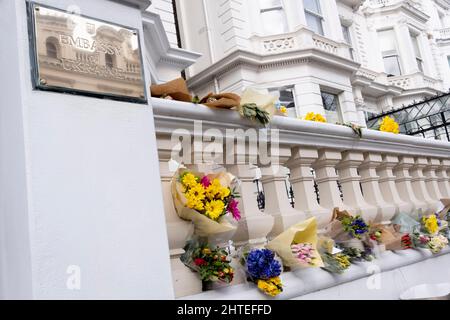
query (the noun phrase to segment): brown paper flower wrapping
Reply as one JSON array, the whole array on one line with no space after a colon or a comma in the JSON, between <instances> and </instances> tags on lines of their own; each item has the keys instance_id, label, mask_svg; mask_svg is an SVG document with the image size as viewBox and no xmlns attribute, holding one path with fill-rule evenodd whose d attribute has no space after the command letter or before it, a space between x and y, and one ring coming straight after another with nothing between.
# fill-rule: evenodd
<instances>
[{"instance_id":1,"label":"brown paper flower wrapping","mask_svg":"<svg viewBox=\"0 0 450 320\"><path fill-rule=\"evenodd\" d=\"M381 231L381 236L378 242L385 246L386 250L395 251L404 249L402 242L402 238L404 235L396 230L393 225L383 225L379 224L381 225L374 225L374 226L370 228L375 231Z\"/></svg>"},{"instance_id":2,"label":"brown paper flower wrapping","mask_svg":"<svg viewBox=\"0 0 450 320\"><path fill-rule=\"evenodd\" d=\"M267 244L266 248L275 252L280 256L283 261L283 264L287 267L294 268L317 267L324 267L323 262L320 256L317 245L318 240L317 233L317 223L316 218L311 218L295 225L294 225ZM311 265L306 265L299 262L292 252L291 246L294 244L300 244L303 243L311 243L315 253L315 259Z\"/></svg>"},{"instance_id":3,"label":"brown paper flower wrapping","mask_svg":"<svg viewBox=\"0 0 450 320\"><path fill-rule=\"evenodd\" d=\"M187 200L186 199L183 192L183 187L179 179L183 172L188 171L199 177L204 176L204 174L198 172L190 171L186 169L179 169L172 179L171 187L172 191L172 196L175 209L178 215L181 219L194 222L194 234L200 237L220 236L229 235L228 240L232 237L238 226L232 224L232 219L230 219L228 214L220 218L217 222L213 220L193 209L186 207ZM223 186L231 187L236 180L234 176L226 172L222 172L217 174L210 174L206 175L212 180L218 178Z\"/></svg>"},{"instance_id":4,"label":"brown paper flower wrapping","mask_svg":"<svg viewBox=\"0 0 450 320\"><path fill-rule=\"evenodd\" d=\"M217 94L209 93L209 94L200 100L200 103L205 105L209 107L228 109L239 107L241 100L240 96L236 94L232 93L227 93Z\"/></svg>"},{"instance_id":5,"label":"brown paper flower wrapping","mask_svg":"<svg viewBox=\"0 0 450 320\"><path fill-rule=\"evenodd\" d=\"M150 89L151 89L151 93L152 97L161 98L171 97L174 100L188 102L192 102L192 98L187 87L186 82L182 77L177 79L173 80L163 84L156 85L152 85Z\"/></svg>"},{"instance_id":6,"label":"brown paper flower wrapping","mask_svg":"<svg viewBox=\"0 0 450 320\"><path fill-rule=\"evenodd\" d=\"M341 221L345 217L350 217L352 216L349 212L345 211L340 211L337 207L333 211L332 221L329 225L325 227L325 235L330 238L332 238L335 242L340 244L345 247L354 248L364 251L364 245L362 240L353 238L349 233L345 231Z\"/></svg>"}]
</instances>

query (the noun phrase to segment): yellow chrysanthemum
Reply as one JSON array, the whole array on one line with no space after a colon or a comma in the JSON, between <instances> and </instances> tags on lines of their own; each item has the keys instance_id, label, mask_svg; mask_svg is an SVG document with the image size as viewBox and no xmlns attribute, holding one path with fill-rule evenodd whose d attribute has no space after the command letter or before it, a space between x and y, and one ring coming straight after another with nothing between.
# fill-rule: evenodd
<instances>
[{"instance_id":1,"label":"yellow chrysanthemum","mask_svg":"<svg viewBox=\"0 0 450 320\"><path fill-rule=\"evenodd\" d=\"M439 226L437 218L435 215L432 215L428 217L423 217L422 222L424 226L428 233L433 234L437 233L439 230Z\"/></svg>"},{"instance_id":2,"label":"yellow chrysanthemum","mask_svg":"<svg viewBox=\"0 0 450 320\"><path fill-rule=\"evenodd\" d=\"M222 214L224 212L225 206L224 202L219 200L214 200L212 201L207 203L205 207L206 212L205 213L206 216L213 220L217 220Z\"/></svg>"},{"instance_id":3,"label":"yellow chrysanthemum","mask_svg":"<svg viewBox=\"0 0 450 320\"><path fill-rule=\"evenodd\" d=\"M206 194L208 198L208 199L212 200L220 196L221 193L223 188L220 182L220 180L214 178L210 185L206 190Z\"/></svg>"},{"instance_id":4,"label":"yellow chrysanthemum","mask_svg":"<svg viewBox=\"0 0 450 320\"><path fill-rule=\"evenodd\" d=\"M380 131L384 132L395 133L393 134L398 134L400 133L399 124L392 118L388 116L387 116L383 118L383 119L380 126Z\"/></svg>"},{"instance_id":5,"label":"yellow chrysanthemum","mask_svg":"<svg viewBox=\"0 0 450 320\"><path fill-rule=\"evenodd\" d=\"M327 121L323 115L314 113L315 112L309 112L303 119L307 121L311 121L318 122L326 123Z\"/></svg>"},{"instance_id":6,"label":"yellow chrysanthemum","mask_svg":"<svg viewBox=\"0 0 450 320\"><path fill-rule=\"evenodd\" d=\"M185 195L187 200L186 205L188 208L200 211L203 211L204 209L204 205L203 200L199 198L192 194L189 194L189 193Z\"/></svg>"},{"instance_id":7,"label":"yellow chrysanthemum","mask_svg":"<svg viewBox=\"0 0 450 320\"><path fill-rule=\"evenodd\" d=\"M196 176L191 173L188 173L184 175L181 180L182 184L186 187L191 188L197 185L198 183L198 179Z\"/></svg>"},{"instance_id":8,"label":"yellow chrysanthemum","mask_svg":"<svg viewBox=\"0 0 450 320\"><path fill-rule=\"evenodd\" d=\"M287 108L285 106L281 106L280 108L280 112L283 114L287 114Z\"/></svg>"},{"instance_id":9,"label":"yellow chrysanthemum","mask_svg":"<svg viewBox=\"0 0 450 320\"><path fill-rule=\"evenodd\" d=\"M257 284L258 288L266 294L272 296L272 297L276 296L282 292L281 278L277 277L276 278L272 278L267 280L258 280Z\"/></svg>"}]
</instances>

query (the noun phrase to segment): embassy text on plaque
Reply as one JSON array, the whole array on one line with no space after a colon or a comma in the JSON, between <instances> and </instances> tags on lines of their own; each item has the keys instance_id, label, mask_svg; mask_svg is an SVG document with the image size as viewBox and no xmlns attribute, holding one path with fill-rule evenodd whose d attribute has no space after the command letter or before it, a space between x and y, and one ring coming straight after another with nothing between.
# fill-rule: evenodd
<instances>
[{"instance_id":1,"label":"embassy text on plaque","mask_svg":"<svg viewBox=\"0 0 450 320\"><path fill-rule=\"evenodd\" d=\"M29 4L30 31L32 54L34 87L37 89L84 94L142 103L147 103L141 51L138 31L133 29L52 8L34 3Z\"/></svg>"}]
</instances>

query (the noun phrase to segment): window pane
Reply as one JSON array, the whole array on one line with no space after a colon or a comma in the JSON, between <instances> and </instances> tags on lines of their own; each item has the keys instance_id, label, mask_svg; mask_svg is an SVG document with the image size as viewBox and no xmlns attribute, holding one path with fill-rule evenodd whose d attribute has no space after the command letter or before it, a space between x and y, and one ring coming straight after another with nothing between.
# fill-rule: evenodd
<instances>
[{"instance_id":1,"label":"window pane","mask_svg":"<svg viewBox=\"0 0 450 320\"><path fill-rule=\"evenodd\" d=\"M384 57L384 61L385 71L388 75L397 76L401 75L400 63L399 62L398 56L386 56L388 57Z\"/></svg>"},{"instance_id":2,"label":"window pane","mask_svg":"<svg viewBox=\"0 0 450 320\"><path fill-rule=\"evenodd\" d=\"M384 52L394 51L397 52L396 39L395 35L393 30L387 30L385 31L380 31L378 34L380 42L381 51Z\"/></svg>"},{"instance_id":3,"label":"window pane","mask_svg":"<svg viewBox=\"0 0 450 320\"><path fill-rule=\"evenodd\" d=\"M352 43L350 33L349 27L347 26L342 25L342 29L344 37L344 41L345 40L347 44L352 45Z\"/></svg>"},{"instance_id":4,"label":"window pane","mask_svg":"<svg viewBox=\"0 0 450 320\"><path fill-rule=\"evenodd\" d=\"M292 88L285 88L277 89L279 88L275 89L271 89L270 88L269 93L275 96L278 96L278 99L281 105L285 106L287 109L288 116L292 118L297 118L296 105L295 107L294 89Z\"/></svg>"},{"instance_id":5,"label":"window pane","mask_svg":"<svg viewBox=\"0 0 450 320\"><path fill-rule=\"evenodd\" d=\"M281 0L259 0L260 4L260 8L263 9L268 9L276 7L282 7L282 5Z\"/></svg>"},{"instance_id":6,"label":"window pane","mask_svg":"<svg viewBox=\"0 0 450 320\"><path fill-rule=\"evenodd\" d=\"M447 57L449 66L450 68L450 56Z\"/></svg>"},{"instance_id":7,"label":"window pane","mask_svg":"<svg viewBox=\"0 0 450 320\"><path fill-rule=\"evenodd\" d=\"M322 20L321 18L309 13L305 12L306 19L308 27L317 34L324 35L323 29Z\"/></svg>"},{"instance_id":8,"label":"window pane","mask_svg":"<svg viewBox=\"0 0 450 320\"><path fill-rule=\"evenodd\" d=\"M318 14L321 15L321 10L319 0L304 0L304 8L307 10Z\"/></svg>"},{"instance_id":9,"label":"window pane","mask_svg":"<svg viewBox=\"0 0 450 320\"><path fill-rule=\"evenodd\" d=\"M416 57L421 57L421 54L419 46L418 39L416 36L412 35L411 34L411 38L414 50Z\"/></svg>"},{"instance_id":10,"label":"window pane","mask_svg":"<svg viewBox=\"0 0 450 320\"><path fill-rule=\"evenodd\" d=\"M328 122L332 124L341 122L340 117L340 115L339 100L337 95L324 92L321 93L322 97L323 106L325 110L325 114Z\"/></svg>"},{"instance_id":11,"label":"window pane","mask_svg":"<svg viewBox=\"0 0 450 320\"><path fill-rule=\"evenodd\" d=\"M423 65L423 61L420 59L418 58L416 59L419 70L422 72L424 71Z\"/></svg>"},{"instance_id":12,"label":"window pane","mask_svg":"<svg viewBox=\"0 0 450 320\"><path fill-rule=\"evenodd\" d=\"M266 11L261 13L263 21L264 29L266 35L275 34L280 34L288 32L288 28L286 18L286 16L283 9L274 10Z\"/></svg>"}]
</instances>

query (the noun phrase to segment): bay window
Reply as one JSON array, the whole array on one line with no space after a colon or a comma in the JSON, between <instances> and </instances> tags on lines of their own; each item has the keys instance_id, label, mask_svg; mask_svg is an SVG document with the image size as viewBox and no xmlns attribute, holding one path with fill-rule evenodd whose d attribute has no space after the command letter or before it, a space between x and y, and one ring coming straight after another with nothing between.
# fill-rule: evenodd
<instances>
[{"instance_id":1,"label":"bay window","mask_svg":"<svg viewBox=\"0 0 450 320\"><path fill-rule=\"evenodd\" d=\"M288 32L287 18L284 10L282 0L259 0L260 8L260 12L265 35L282 34Z\"/></svg>"},{"instance_id":2,"label":"bay window","mask_svg":"<svg viewBox=\"0 0 450 320\"><path fill-rule=\"evenodd\" d=\"M311 30L318 34L323 35L324 35L323 22L323 17L320 2L320 0L303 0L305 14L307 25Z\"/></svg>"},{"instance_id":3,"label":"bay window","mask_svg":"<svg viewBox=\"0 0 450 320\"><path fill-rule=\"evenodd\" d=\"M399 76L403 74L401 69L399 51L397 47L396 37L394 32L391 28L391 30L379 31L378 34L380 45L382 55L384 64L385 72L390 76Z\"/></svg>"}]
</instances>

